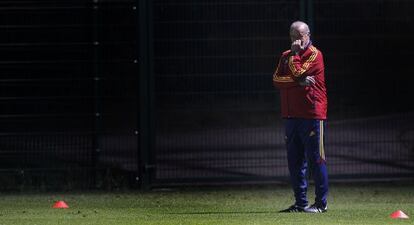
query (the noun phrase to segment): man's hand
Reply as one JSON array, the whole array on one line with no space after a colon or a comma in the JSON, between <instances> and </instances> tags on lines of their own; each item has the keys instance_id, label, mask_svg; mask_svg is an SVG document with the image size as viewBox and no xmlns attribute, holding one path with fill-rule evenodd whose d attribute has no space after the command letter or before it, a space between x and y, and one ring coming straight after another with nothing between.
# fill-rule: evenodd
<instances>
[{"instance_id":1,"label":"man's hand","mask_svg":"<svg viewBox=\"0 0 414 225\"><path fill-rule=\"evenodd\" d=\"M299 81L299 84L302 86L311 86L315 84L316 83L315 78L314 76L306 76L303 80Z\"/></svg>"},{"instance_id":2,"label":"man's hand","mask_svg":"<svg viewBox=\"0 0 414 225\"><path fill-rule=\"evenodd\" d=\"M302 41L300 40L295 40L291 45L291 52L295 54L299 52L299 51L304 49L304 46L302 46Z\"/></svg>"}]
</instances>

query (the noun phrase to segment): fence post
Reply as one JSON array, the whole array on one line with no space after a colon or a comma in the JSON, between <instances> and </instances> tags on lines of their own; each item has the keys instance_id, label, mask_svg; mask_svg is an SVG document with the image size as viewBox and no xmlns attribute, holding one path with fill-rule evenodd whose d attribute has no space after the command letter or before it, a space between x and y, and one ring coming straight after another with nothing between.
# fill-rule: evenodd
<instances>
[{"instance_id":1,"label":"fence post","mask_svg":"<svg viewBox=\"0 0 414 225\"><path fill-rule=\"evenodd\" d=\"M299 19L307 23L311 31L313 31L314 27L314 16L313 18L314 13L313 0L299 0Z\"/></svg>"},{"instance_id":2,"label":"fence post","mask_svg":"<svg viewBox=\"0 0 414 225\"><path fill-rule=\"evenodd\" d=\"M306 0L299 0L299 20L304 21L306 21Z\"/></svg>"},{"instance_id":3,"label":"fence post","mask_svg":"<svg viewBox=\"0 0 414 225\"><path fill-rule=\"evenodd\" d=\"M98 160L101 149L100 142L100 138L102 138L102 115L101 108L102 101L101 86L101 75L100 65L99 32L99 0L93 0L92 8L93 12L93 43L90 43L94 45L93 54L93 66L92 70L94 82L94 118L95 116L94 123L93 143L92 156L92 169L91 167L92 179L91 183L94 189L98 184L97 176L99 171Z\"/></svg>"},{"instance_id":4,"label":"fence post","mask_svg":"<svg viewBox=\"0 0 414 225\"><path fill-rule=\"evenodd\" d=\"M154 163L154 151L155 135L153 119L154 119L154 93L153 86L154 82L153 69L153 50L152 43L153 39L152 30L153 23L152 18L152 0L136 0L138 7L138 23L137 36L139 44L137 45L138 49L138 58L134 62L137 64L139 73L139 86L138 95L139 103L138 136L138 173L139 173L138 177L142 189L149 189L151 184L155 168Z\"/></svg>"},{"instance_id":5,"label":"fence post","mask_svg":"<svg viewBox=\"0 0 414 225\"><path fill-rule=\"evenodd\" d=\"M307 5L306 9L307 13L307 17L306 19L311 31L314 32L314 13L313 0L307 0Z\"/></svg>"}]
</instances>

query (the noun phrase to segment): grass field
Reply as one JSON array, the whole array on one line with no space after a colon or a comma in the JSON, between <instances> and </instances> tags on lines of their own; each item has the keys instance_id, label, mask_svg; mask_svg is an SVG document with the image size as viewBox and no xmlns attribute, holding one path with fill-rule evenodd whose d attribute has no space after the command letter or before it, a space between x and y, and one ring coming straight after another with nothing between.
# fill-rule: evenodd
<instances>
[{"instance_id":1,"label":"grass field","mask_svg":"<svg viewBox=\"0 0 414 225\"><path fill-rule=\"evenodd\" d=\"M330 187L329 210L326 214L307 214L303 213L287 214L281 214L276 212L290 205L293 201L290 189L286 186L261 186L214 188L206 188L179 190L156 190L149 192L138 192L104 193L98 192L86 193L2 194L0 198L0 225L29 224L45 225L50 224L97 224L101 225L110 224L158 224L162 225L177 224L232 224L236 225L249 224L315 224L319 225L328 224L365 224L414 224L414 184L392 184L374 183L356 185L334 184ZM398 209L404 211L411 219L389 219L389 214ZM56 200L63 200L69 205L70 209L56 209L50 208ZM313 199L312 193L309 199Z\"/></svg>"}]
</instances>

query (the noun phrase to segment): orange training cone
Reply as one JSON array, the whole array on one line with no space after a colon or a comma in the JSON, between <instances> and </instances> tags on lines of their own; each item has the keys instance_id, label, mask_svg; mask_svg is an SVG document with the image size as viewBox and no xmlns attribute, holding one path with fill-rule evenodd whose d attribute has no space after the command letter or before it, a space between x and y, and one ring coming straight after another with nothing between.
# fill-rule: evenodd
<instances>
[{"instance_id":1,"label":"orange training cone","mask_svg":"<svg viewBox=\"0 0 414 225\"><path fill-rule=\"evenodd\" d=\"M69 206L63 201L57 201L53 206L53 208L69 208Z\"/></svg>"},{"instance_id":2,"label":"orange training cone","mask_svg":"<svg viewBox=\"0 0 414 225\"><path fill-rule=\"evenodd\" d=\"M400 210L398 210L394 212L390 215L391 218L396 219L407 219L409 218L405 213Z\"/></svg>"}]
</instances>

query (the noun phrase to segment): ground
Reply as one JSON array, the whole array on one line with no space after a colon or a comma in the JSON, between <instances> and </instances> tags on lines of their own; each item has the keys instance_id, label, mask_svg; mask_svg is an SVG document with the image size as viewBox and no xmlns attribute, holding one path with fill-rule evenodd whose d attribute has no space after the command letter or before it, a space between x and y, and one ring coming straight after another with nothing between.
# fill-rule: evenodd
<instances>
[{"instance_id":1,"label":"ground","mask_svg":"<svg viewBox=\"0 0 414 225\"><path fill-rule=\"evenodd\" d=\"M279 185L236 187L217 187L181 189L162 189L145 192L119 192L105 193L101 192L73 193L9 193L0 195L0 225L29 224L37 224L41 225L54 224L97 224L101 225L110 224L155 224L170 225L210 224L214 225L225 224L253 224L257 225L266 224L350 224L354 225L359 224L414 224L414 183L399 183L348 184L331 184L329 202L329 212L322 214L307 214L303 213L283 214L276 212L292 204L292 194L289 186ZM401 210L408 215L410 219L392 219L388 216L395 210ZM63 200L69 205L70 209L52 209L53 202ZM314 198L311 192L309 198Z\"/></svg>"}]
</instances>

